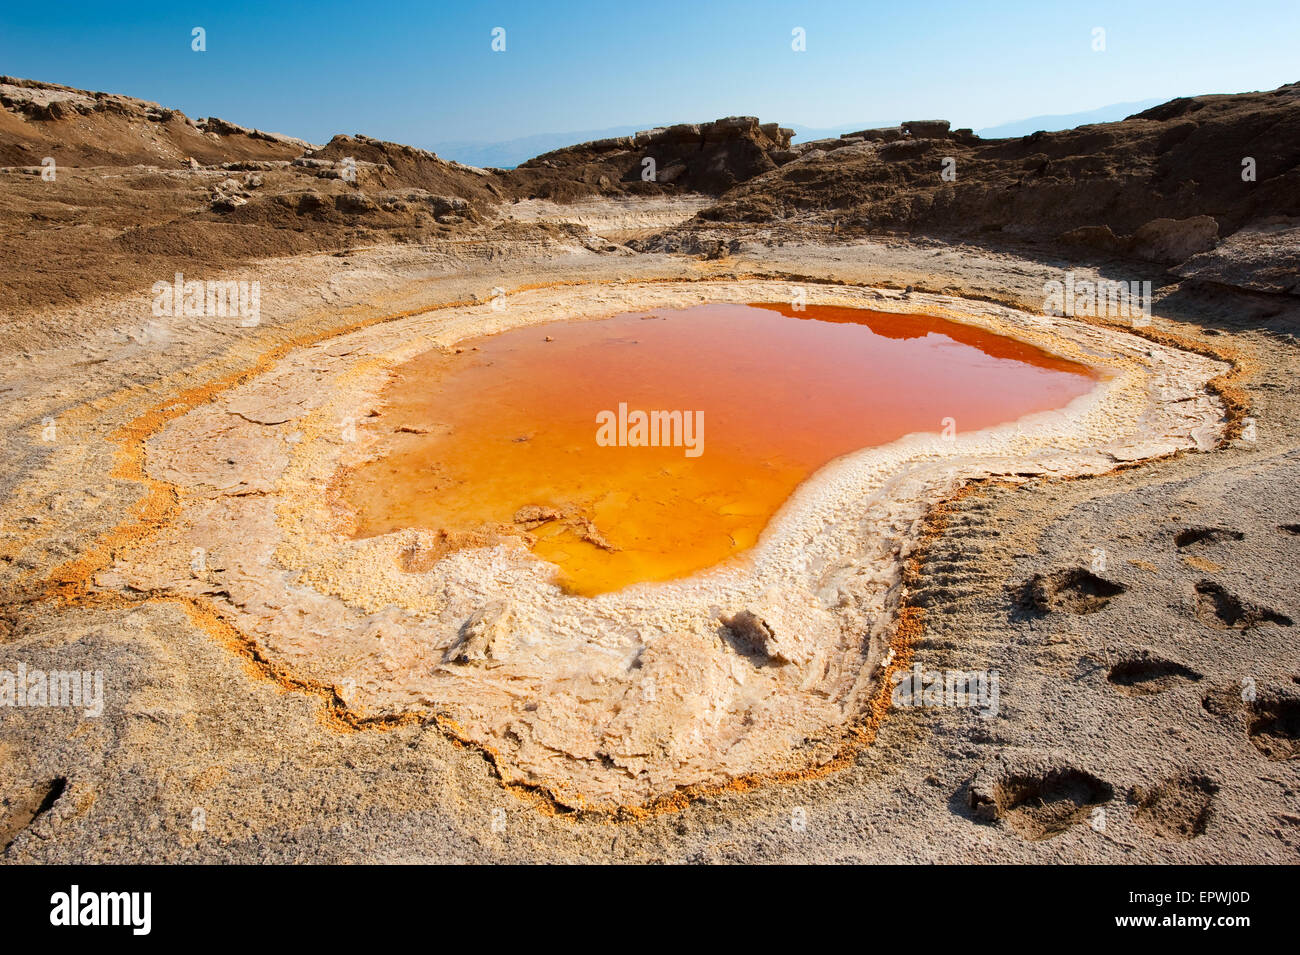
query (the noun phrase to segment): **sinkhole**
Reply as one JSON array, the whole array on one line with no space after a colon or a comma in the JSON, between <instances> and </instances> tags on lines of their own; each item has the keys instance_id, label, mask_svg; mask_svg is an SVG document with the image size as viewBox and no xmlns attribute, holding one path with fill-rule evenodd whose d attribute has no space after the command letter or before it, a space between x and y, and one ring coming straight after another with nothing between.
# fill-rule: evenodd
<instances>
[{"instance_id":1,"label":"sinkhole","mask_svg":"<svg viewBox=\"0 0 1300 955\"><path fill-rule=\"evenodd\" d=\"M420 573L454 550L517 539L554 568L555 582L568 592L589 597L637 584L679 578L744 556L801 482L838 456L921 432L971 432L1063 406L1096 386L1094 370L1017 340L943 318L833 306L772 304L711 304L529 325L421 354L395 370L374 424L381 435L371 459L338 475L334 492L355 537L367 538L409 528L427 529L429 543L402 554L404 569Z\"/></svg>"}]
</instances>

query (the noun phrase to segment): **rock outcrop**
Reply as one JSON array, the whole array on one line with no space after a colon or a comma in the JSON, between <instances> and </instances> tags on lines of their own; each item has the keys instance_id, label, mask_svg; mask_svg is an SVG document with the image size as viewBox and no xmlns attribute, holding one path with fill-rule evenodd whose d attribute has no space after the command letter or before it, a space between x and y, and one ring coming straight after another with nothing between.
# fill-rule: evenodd
<instances>
[{"instance_id":1,"label":"rock outcrop","mask_svg":"<svg viewBox=\"0 0 1300 955\"><path fill-rule=\"evenodd\" d=\"M1289 84L1272 91L1179 98L1117 122L1001 140L982 140L965 130L950 131L944 121L911 121L897 128L863 131L792 147L799 157L772 173L736 186L698 216L698 228L715 223L780 223L792 220L835 227L841 236L877 231L1010 235L1050 242L1068 234L1068 244L1103 242L1105 228L1116 236L1134 236L1132 251L1169 263L1209 249L1214 232L1201 217L1212 218L1221 237L1268 216L1300 216L1300 84ZM1149 225L1155 220L1197 220L1197 225Z\"/></svg>"},{"instance_id":2,"label":"rock outcrop","mask_svg":"<svg viewBox=\"0 0 1300 955\"><path fill-rule=\"evenodd\" d=\"M532 159L504 176L521 198L573 199L585 194L655 194L678 191L716 195L794 159L799 154L789 148L794 131L750 117L729 117L702 124L683 124L643 131L634 135L600 140L555 150Z\"/></svg>"},{"instance_id":3,"label":"rock outcrop","mask_svg":"<svg viewBox=\"0 0 1300 955\"><path fill-rule=\"evenodd\" d=\"M0 267L9 278L0 290L0 311L36 302L77 300L183 273L199 276L257 258L324 249L333 250L382 237L392 241L417 241L480 225L488 208L506 196L495 174L444 160L427 151L360 136L337 136L324 146L211 117L198 120L146 100L0 76L0 167L0 218L7 240L0 252Z\"/></svg>"},{"instance_id":4,"label":"rock outcrop","mask_svg":"<svg viewBox=\"0 0 1300 955\"><path fill-rule=\"evenodd\" d=\"M1300 295L1300 218L1270 217L1251 224L1235 233L1212 250L1193 255L1172 271L1180 276L1254 291Z\"/></svg>"},{"instance_id":5,"label":"rock outcrop","mask_svg":"<svg viewBox=\"0 0 1300 955\"><path fill-rule=\"evenodd\" d=\"M1202 215L1181 220L1158 218L1147 222L1135 232L1129 244L1129 251L1138 257L1151 261L1175 265L1196 254L1212 249L1218 241L1218 224L1212 216Z\"/></svg>"},{"instance_id":6,"label":"rock outcrop","mask_svg":"<svg viewBox=\"0 0 1300 955\"><path fill-rule=\"evenodd\" d=\"M45 156L53 156L60 165L100 166L152 165L175 167L192 157L201 165L239 160L289 160L311 147L305 140L247 128L215 118L192 120L177 110L165 108L156 103L120 95L80 90L61 85L0 75L0 104L13 120L4 124L0 142L0 166L38 166Z\"/></svg>"},{"instance_id":7,"label":"rock outcrop","mask_svg":"<svg viewBox=\"0 0 1300 955\"><path fill-rule=\"evenodd\" d=\"M847 240L876 232L966 236L1134 257L1182 268L1181 275L1262 290L1293 290L1295 227L1276 223L1300 219L1300 83L1265 92L1179 98L1117 122L989 141L934 118L794 145L790 129L744 116L658 128L553 150L510 170L484 170L445 160L429 151L358 135L338 135L322 146L210 117L198 120L146 100L0 76L0 162L9 190L0 197L0 217L8 238L0 263L15 279L0 291L0 307L84 297L122 286L130 275L159 276L216 269L258 257L344 247L373 240L420 241L486 225L499 205L526 198L570 202L587 198L704 195L717 200L671 232L628 239L631 248L722 256L737 250L736 227ZM23 268L32 259L56 263L44 271ZM496 223L494 229L540 228Z\"/></svg>"}]
</instances>

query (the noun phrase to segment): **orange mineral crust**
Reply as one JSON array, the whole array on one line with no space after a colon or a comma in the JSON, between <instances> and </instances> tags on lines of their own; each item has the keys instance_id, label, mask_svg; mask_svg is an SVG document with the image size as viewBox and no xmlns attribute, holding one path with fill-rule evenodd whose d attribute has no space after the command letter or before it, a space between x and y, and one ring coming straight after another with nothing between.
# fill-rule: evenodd
<instances>
[{"instance_id":1,"label":"orange mineral crust","mask_svg":"<svg viewBox=\"0 0 1300 955\"><path fill-rule=\"evenodd\" d=\"M413 526L435 532L452 546L521 534L536 555L557 566L557 582L571 593L593 595L640 582L677 578L742 555L799 483L836 456L919 432L973 431L1065 405L1092 388L1097 378L1087 367L983 330L938 318L839 307L725 304L655 311L521 328L463 343L452 353L431 350L400 367L386 395L378 457L343 476L342 496L355 511L355 536L370 537Z\"/></svg>"}]
</instances>

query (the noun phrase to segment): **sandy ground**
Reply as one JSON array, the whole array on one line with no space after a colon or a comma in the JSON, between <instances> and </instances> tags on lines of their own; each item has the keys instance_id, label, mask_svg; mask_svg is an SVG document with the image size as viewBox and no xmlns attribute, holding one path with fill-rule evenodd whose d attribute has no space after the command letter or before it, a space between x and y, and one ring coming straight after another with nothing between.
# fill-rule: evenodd
<instances>
[{"instance_id":1,"label":"sandy ground","mask_svg":"<svg viewBox=\"0 0 1300 955\"><path fill-rule=\"evenodd\" d=\"M1300 829L1295 753L1300 694L1295 648L1297 536L1296 307L1283 298L1195 287L1120 262L1069 262L1020 251L883 241L829 247L744 241L734 255L716 260L629 253L616 239L664 223L663 210L619 211L606 222L591 214L581 222L613 242L472 238L271 260L230 276L263 283L261 324L247 329L226 318L153 318L147 293L23 317L49 331L43 350L5 341L2 577L4 666L104 672L105 708L97 719L67 708L0 709L0 753L13 771L4 785L0 835L5 861L566 861L1296 861ZM1083 480L982 481L929 512L906 564L891 643L926 670L998 670L1001 707L991 719L970 708L919 707L868 715L874 740L815 772L712 789L644 811L572 812L540 791L501 784L510 769L443 719L409 712L366 723L318 675L305 677L247 632L168 586L123 587L114 565L186 503L149 471L143 441L232 390L253 383L302 348L406 321L434 305L486 303L498 286L513 294L654 280L824 282L960 296L1041 312L1043 284L1064 270L1157 282L1151 344L1232 365L1208 392L1226 411L1205 451L1187 451Z\"/></svg>"}]
</instances>

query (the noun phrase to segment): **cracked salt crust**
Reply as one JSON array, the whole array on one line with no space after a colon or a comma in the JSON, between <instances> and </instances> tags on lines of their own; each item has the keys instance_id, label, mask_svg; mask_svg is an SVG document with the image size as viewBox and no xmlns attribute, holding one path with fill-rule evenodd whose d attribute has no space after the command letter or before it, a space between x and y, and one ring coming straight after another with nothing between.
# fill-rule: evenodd
<instances>
[{"instance_id":1,"label":"cracked salt crust","mask_svg":"<svg viewBox=\"0 0 1300 955\"><path fill-rule=\"evenodd\" d=\"M593 598L566 596L550 583L549 567L515 541L453 553L422 574L401 570L400 554L420 538L415 529L358 541L350 538L326 492L338 469L365 460L376 440L364 425L393 369L424 350L527 324L706 303L788 301L789 282L639 283L540 288L512 295L501 312L487 305L440 309L380 324L292 351L264 374L178 419L147 441L147 472L177 488L180 515L145 545L122 548L110 580L207 599L268 657L301 677L335 686L351 710L363 716L435 713L451 718L460 736L491 751L506 782L539 786L567 805L600 808L650 803L685 787L722 785L740 776L802 770L831 760L864 716L876 692L901 592L901 564L917 542L926 508L972 478L1096 475L1124 462L1215 445L1224 409L1206 387L1226 363L1076 320L1037 316L998 305L931 295L808 284L809 303L937 315L1017 338L1101 370L1103 382L1065 408L948 440L924 433L837 458L803 484L777 514L747 557L674 582L643 584ZM740 652L720 621L745 610L766 622L785 662Z\"/></svg>"}]
</instances>

